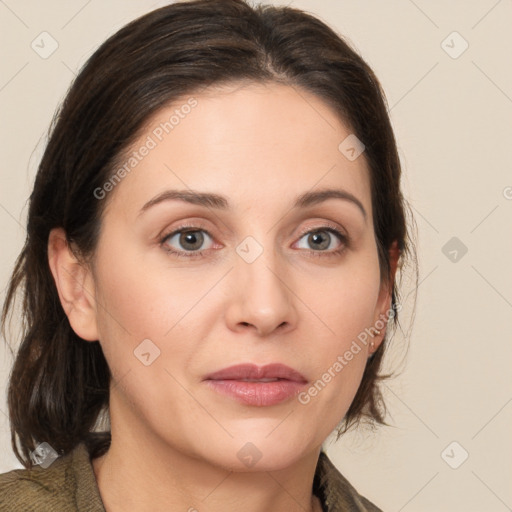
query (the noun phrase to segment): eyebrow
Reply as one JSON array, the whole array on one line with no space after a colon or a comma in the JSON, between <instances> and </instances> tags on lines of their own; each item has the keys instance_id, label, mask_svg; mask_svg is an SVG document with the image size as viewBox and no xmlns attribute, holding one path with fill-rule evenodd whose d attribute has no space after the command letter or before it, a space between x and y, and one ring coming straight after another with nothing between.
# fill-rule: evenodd
<instances>
[{"instance_id":1,"label":"eyebrow","mask_svg":"<svg viewBox=\"0 0 512 512\"><path fill-rule=\"evenodd\" d=\"M207 193L190 190L167 190L156 196L143 205L139 213L139 216L152 207L163 202L175 200L201 206L223 210L229 210L231 209L228 199L224 196L213 193ZM349 192L341 189L323 189L315 191L309 191L296 197L291 209L305 208L319 204L330 199L338 199L350 202L358 207L366 221L367 217L367 213L363 205L359 199Z\"/></svg>"}]
</instances>

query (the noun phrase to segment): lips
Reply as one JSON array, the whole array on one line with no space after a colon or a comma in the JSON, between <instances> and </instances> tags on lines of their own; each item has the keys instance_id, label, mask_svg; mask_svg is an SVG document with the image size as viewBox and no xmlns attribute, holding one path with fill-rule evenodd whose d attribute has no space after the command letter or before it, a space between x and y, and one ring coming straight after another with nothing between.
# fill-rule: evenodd
<instances>
[{"instance_id":1,"label":"lips","mask_svg":"<svg viewBox=\"0 0 512 512\"><path fill-rule=\"evenodd\" d=\"M286 380L299 383L307 383L307 379L297 371L285 365L277 363L260 366L253 364L244 364L232 366L213 373L207 376L204 380L232 380L252 382L268 382L280 380Z\"/></svg>"},{"instance_id":2,"label":"lips","mask_svg":"<svg viewBox=\"0 0 512 512\"><path fill-rule=\"evenodd\" d=\"M229 367L208 375L204 380L206 385L215 392L245 405L262 407L276 405L289 399L299 393L308 382L304 376L295 370L283 364L276 363L260 367L253 364L243 364Z\"/></svg>"}]
</instances>

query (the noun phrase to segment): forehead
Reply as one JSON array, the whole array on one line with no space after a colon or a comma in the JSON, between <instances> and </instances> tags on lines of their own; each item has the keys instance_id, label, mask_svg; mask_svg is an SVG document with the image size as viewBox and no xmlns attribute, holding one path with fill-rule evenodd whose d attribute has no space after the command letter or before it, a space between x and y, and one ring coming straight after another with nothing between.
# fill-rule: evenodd
<instances>
[{"instance_id":1,"label":"forehead","mask_svg":"<svg viewBox=\"0 0 512 512\"><path fill-rule=\"evenodd\" d=\"M148 199L168 189L191 189L212 192L234 197L233 206L240 202L248 206L283 202L286 196L295 197L309 189L331 187L342 187L360 199L367 211L371 211L369 176L364 154L354 160L349 159L342 150L347 137L353 137L350 129L333 109L317 96L298 87L272 83L239 84L210 87L198 94L183 97L159 110L147 122L138 139L122 157L117 167L125 167L123 178L112 193L111 204L126 210L140 208Z\"/></svg>"}]
</instances>

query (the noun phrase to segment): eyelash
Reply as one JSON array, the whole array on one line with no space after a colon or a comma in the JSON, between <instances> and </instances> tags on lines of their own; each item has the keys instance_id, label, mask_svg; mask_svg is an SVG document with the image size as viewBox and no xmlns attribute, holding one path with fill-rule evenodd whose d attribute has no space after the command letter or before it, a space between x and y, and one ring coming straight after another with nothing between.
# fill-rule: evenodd
<instances>
[{"instance_id":1,"label":"eyelash","mask_svg":"<svg viewBox=\"0 0 512 512\"><path fill-rule=\"evenodd\" d=\"M163 250L172 255L181 258L200 258L205 257L204 252L207 250L199 251L184 251L182 252L171 249L164 243L175 235L184 232L194 232L201 231L205 233L211 238L213 239L212 235L205 229L200 226L194 225L182 225L171 232L166 234L160 239L159 243ZM350 246L350 238L342 233L336 228L330 225L327 225L312 229L308 229L300 233L299 240L308 234L318 232L327 232L333 234L339 238L342 243L341 247L333 251L308 251L312 257L331 257L338 256L345 252Z\"/></svg>"}]
</instances>

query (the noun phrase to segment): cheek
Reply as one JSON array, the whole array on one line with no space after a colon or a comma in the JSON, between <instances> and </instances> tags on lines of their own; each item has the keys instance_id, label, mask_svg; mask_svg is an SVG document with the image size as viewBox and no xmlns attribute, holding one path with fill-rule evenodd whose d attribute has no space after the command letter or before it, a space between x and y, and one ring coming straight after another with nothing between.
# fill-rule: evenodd
<instances>
[{"instance_id":1,"label":"cheek","mask_svg":"<svg viewBox=\"0 0 512 512\"><path fill-rule=\"evenodd\" d=\"M377 258L372 256L364 258L360 255L357 263L343 265L320 285L313 287L311 281L304 281L304 290L309 289L307 305L318 318L316 322L318 326L315 337L315 346L319 348L312 354L314 363L313 380L311 385L299 399L299 403L314 410L316 414L328 414L333 425L340 420L350 405L358 389L367 361L367 348L372 340L370 328L378 317L376 308L378 300L380 272Z\"/></svg>"},{"instance_id":2,"label":"cheek","mask_svg":"<svg viewBox=\"0 0 512 512\"><path fill-rule=\"evenodd\" d=\"M195 276L182 269L162 266L161 259L156 266L149 258L145 258L133 250L124 251L115 258L98 257L97 287L98 309L101 325L100 331L105 340L110 340L111 335L117 332L123 337L131 337L134 341L152 337L162 339L180 320L204 291L200 280L195 279Z\"/></svg>"},{"instance_id":3,"label":"cheek","mask_svg":"<svg viewBox=\"0 0 512 512\"><path fill-rule=\"evenodd\" d=\"M371 327L376 319L380 287L380 276L379 263L376 255L369 251L365 254L352 254L336 269L332 269L320 279L308 278L303 281L301 296L307 297L307 303L311 310L319 319L319 326L326 335L331 335L331 342L332 348L342 349L346 343L355 338L365 329Z\"/></svg>"},{"instance_id":4,"label":"cheek","mask_svg":"<svg viewBox=\"0 0 512 512\"><path fill-rule=\"evenodd\" d=\"M99 337L106 358L115 378L120 378L132 369L139 371L141 364L137 357L138 351L147 345L150 353L158 356L153 366L188 368L211 326L212 314L211 298L200 300L215 284L223 273L209 271L200 273L187 268L187 263L162 263L166 258L154 253L148 255L138 249L137 244L120 243L122 238L111 233L109 247L100 247L97 254L96 273L97 313ZM172 347L172 357L168 353ZM124 248L116 251L117 246ZM152 340L149 344L143 340Z\"/></svg>"}]
</instances>

